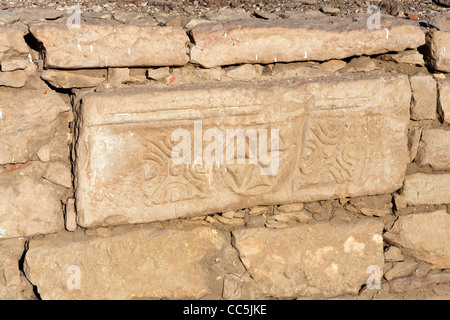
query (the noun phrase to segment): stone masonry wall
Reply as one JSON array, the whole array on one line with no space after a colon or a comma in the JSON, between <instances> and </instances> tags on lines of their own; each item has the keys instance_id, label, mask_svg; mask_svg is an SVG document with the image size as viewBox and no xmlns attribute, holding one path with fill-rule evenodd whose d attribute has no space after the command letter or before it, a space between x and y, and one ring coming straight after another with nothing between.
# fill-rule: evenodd
<instances>
[{"instance_id":1,"label":"stone masonry wall","mask_svg":"<svg viewBox=\"0 0 450 320\"><path fill-rule=\"evenodd\" d=\"M368 25L373 16L365 14L342 18L310 13L290 19L227 19L216 16L215 21L194 19L159 20L131 13L76 16L49 10L0 10L0 299L393 299L450 299L450 16L444 14L429 24L381 15L379 26Z\"/></svg>"}]
</instances>

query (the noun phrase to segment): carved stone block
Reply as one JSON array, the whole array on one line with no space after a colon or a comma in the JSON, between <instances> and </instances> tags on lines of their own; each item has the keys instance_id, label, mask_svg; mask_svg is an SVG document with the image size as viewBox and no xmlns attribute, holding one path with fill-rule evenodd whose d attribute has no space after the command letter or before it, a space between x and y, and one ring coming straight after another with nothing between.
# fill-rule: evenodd
<instances>
[{"instance_id":1,"label":"carved stone block","mask_svg":"<svg viewBox=\"0 0 450 320\"><path fill-rule=\"evenodd\" d=\"M76 176L76 194L79 225L86 227L103 225L150 222L239 209L259 205L285 204L393 192L402 186L408 160L407 131L411 93L408 77L400 75L370 75L321 79L302 79L248 83L216 83L197 85L182 85L165 88L125 88L86 95L79 110L78 125Z\"/></svg>"}]
</instances>

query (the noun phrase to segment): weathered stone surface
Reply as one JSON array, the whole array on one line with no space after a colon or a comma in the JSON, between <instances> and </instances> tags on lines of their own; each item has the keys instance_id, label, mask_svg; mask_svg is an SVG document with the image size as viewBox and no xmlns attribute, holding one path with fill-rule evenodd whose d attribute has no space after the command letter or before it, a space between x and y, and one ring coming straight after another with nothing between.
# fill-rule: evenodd
<instances>
[{"instance_id":1,"label":"weathered stone surface","mask_svg":"<svg viewBox=\"0 0 450 320\"><path fill-rule=\"evenodd\" d=\"M450 173L440 174L434 174L416 173L411 175L406 176L401 194L402 194L409 205L442 204L450 203Z\"/></svg>"},{"instance_id":2,"label":"weathered stone surface","mask_svg":"<svg viewBox=\"0 0 450 320\"><path fill-rule=\"evenodd\" d=\"M231 274L227 274L224 278L223 291L222 295L225 300L237 300L241 298L242 294L242 280L237 275Z\"/></svg>"},{"instance_id":3,"label":"weathered stone surface","mask_svg":"<svg viewBox=\"0 0 450 320\"><path fill-rule=\"evenodd\" d=\"M400 249L394 246L391 246L384 254L387 262L395 262L404 261L405 258L404 257Z\"/></svg>"},{"instance_id":4,"label":"weathered stone surface","mask_svg":"<svg viewBox=\"0 0 450 320\"><path fill-rule=\"evenodd\" d=\"M391 54L383 55L382 58L388 60L394 61L398 63L404 63L416 65L421 66L423 66L425 63L423 55L421 54L416 50L409 50L407 51L402 52L395 54Z\"/></svg>"},{"instance_id":5,"label":"weathered stone surface","mask_svg":"<svg viewBox=\"0 0 450 320\"><path fill-rule=\"evenodd\" d=\"M408 276L412 274L416 269L418 265L419 264L415 261L411 260L406 260L408 261L399 262L395 263L393 267L388 271L385 273L384 277L389 281L395 278L398 278Z\"/></svg>"},{"instance_id":6,"label":"weathered stone surface","mask_svg":"<svg viewBox=\"0 0 450 320\"><path fill-rule=\"evenodd\" d=\"M260 205L287 204L370 194L389 193L401 188L408 161L407 134L410 95L409 82L406 76L384 74L350 78L342 77L319 80L300 79L276 82L240 83L225 83L143 88L124 88L85 96L81 108L77 144L76 185L79 225L86 226L145 222L234 210ZM267 155L256 157L239 153L223 155L226 150L226 130L251 129L266 129L273 142ZM200 148L201 135L208 130L216 134L218 142L222 134L223 145L207 143L206 138ZM173 148L183 143L186 148L184 156ZM170 140L181 131L187 139ZM236 139L229 139L228 149L235 144ZM262 133L259 145L264 146L265 137ZM217 157L210 153L213 146L217 149Z\"/></svg>"},{"instance_id":7,"label":"weathered stone surface","mask_svg":"<svg viewBox=\"0 0 450 320\"><path fill-rule=\"evenodd\" d=\"M450 243L450 215L444 210L429 213L413 214L399 217L393 227L385 236L389 242L393 243L418 259L431 263L434 268L450 268L450 248L448 244Z\"/></svg>"},{"instance_id":8,"label":"weathered stone surface","mask_svg":"<svg viewBox=\"0 0 450 320\"><path fill-rule=\"evenodd\" d=\"M13 28L0 26L0 55L7 52L12 53L12 52L19 53L28 53L29 49L24 39L23 35L21 31Z\"/></svg>"},{"instance_id":9,"label":"weathered stone surface","mask_svg":"<svg viewBox=\"0 0 450 320\"><path fill-rule=\"evenodd\" d=\"M112 299L165 298L176 299L199 298L210 293L212 284L211 279L216 279L220 274L224 277L224 267L232 264L227 254L234 251L231 246L229 236L206 227L184 230L146 227L127 230L104 237L87 238L76 233L47 236L44 240L31 240L25 258L24 268L28 279L34 284L43 299ZM80 276L78 284L74 277ZM231 272L237 272L230 267Z\"/></svg>"},{"instance_id":10,"label":"weathered stone surface","mask_svg":"<svg viewBox=\"0 0 450 320\"><path fill-rule=\"evenodd\" d=\"M64 219L65 223L65 227L67 231L73 232L77 229L76 216L75 200L73 198L69 198L66 202L65 207L65 214Z\"/></svg>"},{"instance_id":11,"label":"weathered stone surface","mask_svg":"<svg viewBox=\"0 0 450 320\"><path fill-rule=\"evenodd\" d=\"M115 88L119 87L119 86L127 81L130 81L130 69L128 68L111 68L109 69L108 70L108 80L112 87Z\"/></svg>"},{"instance_id":12,"label":"weathered stone surface","mask_svg":"<svg viewBox=\"0 0 450 320\"><path fill-rule=\"evenodd\" d=\"M168 67L162 67L160 68L155 68L147 69L146 74L147 77L151 79L157 80L161 80L166 78L169 77L170 73L170 68Z\"/></svg>"},{"instance_id":13,"label":"weathered stone surface","mask_svg":"<svg viewBox=\"0 0 450 320\"><path fill-rule=\"evenodd\" d=\"M69 29L65 24L55 23L30 24L30 31L43 45L45 49L45 65L50 68L72 69L83 68L163 66L185 65L188 61L185 44L188 39L183 29L178 27L157 27L153 26L145 27L130 25L91 24L83 23L80 28Z\"/></svg>"},{"instance_id":14,"label":"weathered stone surface","mask_svg":"<svg viewBox=\"0 0 450 320\"><path fill-rule=\"evenodd\" d=\"M195 46L191 48L191 62L197 63L205 67L210 67L243 63L265 63L303 61L309 60L322 61L333 59L340 59L353 56L378 54L393 51L402 51L408 48L415 48L425 43L425 37L420 28L401 20L383 15L381 28L372 30L367 27L368 15L361 15L353 18L319 17L311 17L295 20L273 20L269 21L253 20L241 20L210 24L201 24L195 27L191 31Z\"/></svg>"},{"instance_id":15,"label":"weathered stone surface","mask_svg":"<svg viewBox=\"0 0 450 320\"><path fill-rule=\"evenodd\" d=\"M411 105L411 118L414 120L420 120L435 119L437 115L437 86L436 82L432 76L428 75L416 75L411 77L410 81L411 81L412 98L413 98Z\"/></svg>"},{"instance_id":16,"label":"weathered stone surface","mask_svg":"<svg viewBox=\"0 0 450 320\"><path fill-rule=\"evenodd\" d=\"M34 295L32 285L28 282L19 269L19 261L22 257L25 247L25 238L17 238L15 239L0 240L0 300L18 300L33 299Z\"/></svg>"},{"instance_id":17,"label":"weathered stone surface","mask_svg":"<svg viewBox=\"0 0 450 320\"><path fill-rule=\"evenodd\" d=\"M85 74L78 72L65 71L57 70L44 70L41 74L41 79L49 82L53 87L58 88L62 88L66 89L73 88L84 88L95 87L99 85L104 81L105 81L105 77L97 76L93 76Z\"/></svg>"},{"instance_id":18,"label":"weathered stone surface","mask_svg":"<svg viewBox=\"0 0 450 320\"><path fill-rule=\"evenodd\" d=\"M445 129L437 128L433 129L427 129L423 130L422 136L416 161L420 165L429 165L435 170L450 170L450 131Z\"/></svg>"},{"instance_id":19,"label":"weathered stone surface","mask_svg":"<svg viewBox=\"0 0 450 320\"><path fill-rule=\"evenodd\" d=\"M40 148L50 142L56 134L55 131L61 121L68 121L59 117L61 113L70 110L70 105L64 102L58 94L53 91L41 81L36 80L34 81L28 81L27 88L20 89L0 87L0 164L25 162L37 158L36 155ZM62 127L66 128L65 136L69 131L67 122ZM68 150L68 146L61 146Z\"/></svg>"},{"instance_id":20,"label":"weathered stone surface","mask_svg":"<svg viewBox=\"0 0 450 320\"><path fill-rule=\"evenodd\" d=\"M382 232L383 226L381 222L369 219L356 223L342 224L320 223L279 230L260 228L233 231L234 245L239 252L241 260L261 291L267 296L282 297L290 297L309 296L318 294L329 297L347 293L357 293L361 287L368 279L370 275L367 271L369 266L378 266L382 272L384 264Z\"/></svg>"},{"instance_id":21,"label":"weathered stone surface","mask_svg":"<svg viewBox=\"0 0 450 320\"><path fill-rule=\"evenodd\" d=\"M390 292L404 292L419 289L426 288L434 285L441 284L450 283L450 272L441 272L427 275L421 278L413 276L403 278L395 279L389 282ZM448 301L448 295L446 299Z\"/></svg>"},{"instance_id":22,"label":"weathered stone surface","mask_svg":"<svg viewBox=\"0 0 450 320\"><path fill-rule=\"evenodd\" d=\"M450 72L450 52L447 47L449 46L450 40L450 32L443 31L431 30L426 37L427 50L427 54L426 58L428 66L436 70L446 72Z\"/></svg>"},{"instance_id":23,"label":"weathered stone surface","mask_svg":"<svg viewBox=\"0 0 450 320\"><path fill-rule=\"evenodd\" d=\"M441 121L445 123L450 124L450 80L445 80L438 83L439 92L438 111L440 115Z\"/></svg>"},{"instance_id":24,"label":"weathered stone surface","mask_svg":"<svg viewBox=\"0 0 450 320\"><path fill-rule=\"evenodd\" d=\"M27 236L57 232L62 229L64 225L61 202L61 195L53 188L51 183L42 179L35 179L13 172L3 173L0 182L0 214L0 238L6 238L22 236Z\"/></svg>"},{"instance_id":25,"label":"weathered stone surface","mask_svg":"<svg viewBox=\"0 0 450 320\"><path fill-rule=\"evenodd\" d=\"M67 188L71 188L72 186L72 177L71 168L67 165L63 163L59 162L53 162L48 164L48 168L42 177L49 181L55 184L66 187Z\"/></svg>"},{"instance_id":26,"label":"weathered stone surface","mask_svg":"<svg viewBox=\"0 0 450 320\"><path fill-rule=\"evenodd\" d=\"M27 76L24 70L17 70L17 71L7 72L0 72L0 86L3 86L16 88L20 88L24 86L27 80Z\"/></svg>"},{"instance_id":27,"label":"weathered stone surface","mask_svg":"<svg viewBox=\"0 0 450 320\"><path fill-rule=\"evenodd\" d=\"M226 72L226 76L234 80L241 81L246 81L257 80L261 76L262 68L257 68L253 65L249 64L245 64L235 67L233 67Z\"/></svg>"}]
</instances>

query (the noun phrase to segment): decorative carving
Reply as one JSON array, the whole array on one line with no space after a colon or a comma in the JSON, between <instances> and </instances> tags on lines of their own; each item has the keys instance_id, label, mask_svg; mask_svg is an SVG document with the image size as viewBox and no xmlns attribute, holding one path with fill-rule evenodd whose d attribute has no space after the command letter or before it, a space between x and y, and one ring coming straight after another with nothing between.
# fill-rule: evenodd
<instances>
[{"instance_id":1,"label":"decorative carving","mask_svg":"<svg viewBox=\"0 0 450 320\"><path fill-rule=\"evenodd\" d=\"M340 120L336 118L330 120L309 119L305 124L304 131L303 143L300 149L298 168L302 177L309 183L318 184L322 183L327 184L354 181L358 173L355 169L355 165L360 158L364 157L363 152L364 148L361 144L353 127L344 119Z\"/></svg>"},{"instance_id":2,"label":"decorative carving","mask_svg":"<svg viewBox=\"0 0 450 320\"><path fill-rule=\"evenodd\" d=\"M208 181L206 173L200 172L191 166L183 164L175 165L171 159L171 151L173 147L169 136L161 136L154 139L155 142L148 140L146 146L147 150L144 161L143 170L143 178L146 182L144 186L144 204L150 206L153 204L161 204L206 197L205 193L208 187Z\"/></svg>"}]
</instances>

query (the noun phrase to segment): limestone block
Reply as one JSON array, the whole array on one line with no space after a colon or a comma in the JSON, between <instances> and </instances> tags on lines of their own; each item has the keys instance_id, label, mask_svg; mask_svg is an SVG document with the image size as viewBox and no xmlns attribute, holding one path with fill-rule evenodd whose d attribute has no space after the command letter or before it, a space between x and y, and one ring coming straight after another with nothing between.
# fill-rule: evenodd
<instances>
[{"instance_id":1,"label":"limestone block","mask_svg":"<svg viewBox=\"0 0 450 320\"><path fill-rule=\"evenodd\" d=\"M188 39L184 30L180 27L167 27L106 24L107 23L90 24L84 23L78 28L69 29L65 24L57 23L38 23L30 25L30 31L36 39L43 43L45 54L45 65L49 68L71 69L117 67L138 67L184 65L189 61L185 45Z\"/></svg>"},{"instance_id":2,"label":"limestone block","mask_svg":"<svg viewBox=\"0 0 450 320\"><path fill-rule=\"evenodd\" d=\"M433 129L427 129L423 130L421 141L419 147L418 153L416 161L419 165L429 165L435 170L450 170L450 131L444 129L438 128Z\"/></svg>"},{"instance_id":3,"label":"limestone block","mask_svg":"<svg viewBox=\"0 0 450 320\"><path fill-rule=\"evenodd\" d=\"M450 173L437 174L415 173L416 174L407 175L405 179L401 194L402 194L409 205L444 204L450 203Z\"/></svg>"},{"instance_id":4,"label":"limestone block","mask_svg":"<svg viewBox=\"0 0 450 320\"><path fill-rule=\"evenodd\" d=\"M369 14L346 18L312 16L291 20L269 20L265 21L248 19L197 25L190 32L195 44L191 49L190 56L192 62L207 67L245 63L270 63L314 60L323 61L362 55L371 55L395 51L399 52L409 48L417 48L425 43L425 36L419 27L400 19L385 16L381 18L381 27L377 29L369 29L367 25Z\"/></svg>"},{"instance_id":5,"label":"limestone block","mask_svg":"<svg viewBox=\"0 0 450 320\"><path fill-rule=\"evenodd\" d=\"M40 148L50 142L55 136L56 128L60 127L58 122L63 121L67 122L62 126L67 132L63 134L67 135L69 129L67 121L61 117L61 113L71 110L70 104L63 101L61 97L41 81L37 80L30 81L26 88L17 89L13 88L0 87L0 164L25 162L37 158L36 155ZM62 147L68 149L68 145Z\"/></svg>"},{"instance_id":6,"label":"limestone block","mask_svg":"<svg viewBox=\"0 0 450 320\"><path fill-rule=\"evenodd\" d=\"M79 132L76 144L77 156L75 184L79 224L85 227L115 224L138 223L223 212L260 205L286 204L392 192L402 187L407 164L409 160L407 132L409 117L410 86L407 76L385 74L321 79L298 79L252 83L216 83L181 85L166 87L122 88L84 96L78 120Z\"/></svg>"},{"instance_id":7,"label":"limestone block","mask_svg":"<svg viewBox=\"0 0 450 320\"><path fill-rule=\"evenodd\" d=\"M446 31L431 30L426 37L427 51L428 49L427 58L427 62L428 66L438 71L446 72L450 72L450 52L448 48L450 41L450 32Z\"/></svg>"},{"instance_id":8,"label":"limestone block","mask_svg":"<svg viewBox=\"0 0 450 320\"><path fill-rule=\"evenodd\" d=\"M234 260L226 255L233 252L228 235L206 227L184 230L162 228L146 227L129 229L103 237L82 237L74 232L48 236L42 240L31 240L25 258L24 268L27 277L36 287L42 299L135 299L144 298L195 299L209 294L211 285L219 275L225 276L224 265ZM237 270L227 265L233 273Z\"/></svg>"},{"instance_id":9,"label":"limestone block","mask_svg":"<svg viewBox=\"0 0 450 320\"><path fill-rule=\"evenodd\" d=\"M450 267L450 248L448 244L450 243L450 216L445 210L435 211L436 212L426 213L412 214L404 216L400 216L390 231L385 234L387 240L392 243L402 248L403 251L408 253L418 259L432 264L433 268L437 268L442 269Z\"/></svg>"},{"instance_id":10,"label":"limestone block","mask_svg":"<svg viewBox=\"0 0 450 320\"><path fill-rule=\"evenodd\" d=\"M368 219L356 223L336 224L325 222L278 230L265 228L246 229L233 231L234 243L245 266L258 287L265 295L276 297L289 297L310 296L318 294L328 297L349 293L356 294L367 281L370 276L369 267L374 266L379 267L381 277L384 264L382 232L383 227L382 223L374 220Z\"/></svg>"}]
</instances>

